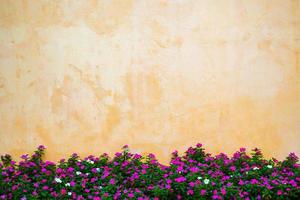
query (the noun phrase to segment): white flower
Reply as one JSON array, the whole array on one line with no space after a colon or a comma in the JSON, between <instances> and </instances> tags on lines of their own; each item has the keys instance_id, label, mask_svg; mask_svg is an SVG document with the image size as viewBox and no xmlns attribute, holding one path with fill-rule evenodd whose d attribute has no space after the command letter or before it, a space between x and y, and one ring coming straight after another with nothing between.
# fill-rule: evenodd
<instances>
[{"instance_id":1,"label":"white flower","mask_svg":"<svg viewBox=\"0 0 300 200\"><path fill-rule=\"evenodd\" d=\"M272 165L267 165L267 168L271 169L272 167Z\"/></svg>"},{"instance_id":2,"label":"white flower","mask_svg":"<svg viewBox=\"0 0 300 200\"><path fill-rule=\"evenodd\" d=\"M91 164L95 164L93 163L95 162L89 159L87 159L87 162Z\"/></svg>"},{"instance_id":3,"label":"white flower","mask_svg":"<svg viewBox=\"0 0 300 200\"><path fill-rule=\"evenodd\" d=\"M90 173L86 173L87 177Z\"/></svg>"},{"instance_id":4,"label":"white flower","mask_svg":"<svg viewBox=\"0 0 300 200\"><path fill-rule=\"evenodd\" d=\"M231 179L233 176L234 175L230 175Z\"/></svg>"},{"instance_id":5,"label":"white flower","mask_svg":"<svg viewBox=\"0 0 300 200\"><path fill-rule=\"evenodd\" d=\"M66 183L65 185L66 187L70 187L70 183Z\"/></svg>"},{"instance_id":6,"label":"white flower","mask_svg":"<svg viewBox=\"0 0 300 200\"><path fill-rule=\"evenodd\" d=\"M199 177L196 178L199 180L201 180L203 178L199 176Z\"/></svg>"},{"instance_id":7,"label":"white flower","mask_svg":"<svg viewBox=\"0 0 300 200\"><path fill-rule=\"evenodd\" d=\"M258 167L254 167L253 170L259 170L259 168Z\"/></svg>"},{"instance_id":8,"label":"white flower","mask_svg":"<svg viewBox=\"0 0 300 200\"><path fill-rule=\"evenodd\" d=\"M100 172L100 168L96 168L96 171L99 172Z\"/></svg>"},{"instance_id":9,"label":"white flower","mask_svg":"<svg viewBox=\"0 0 300 200\"><path fill-rule=\"evenodd\" d=\"M246 171L246 174L248 174L248 171Z\"/></svg>"},{"instance_id":10,"label":"white flower","mask_svg":"<svg viewBox=\"0 0 300 200\"><path fill-rule=\"evenodd\" d=\"M207 184L211 181L209 179L204 179L204 184Z\"/></svg>"},{"instance_id":11,"label":"white flower","mask_svg":"<svg viewBox=\"0 0 300 200\"><path fill-rule=\"evenodd\" d=\"M58 183L62 183L62 180L59 178L55 178L55 181Z\"/></svg>"},{"instance_id":12,"label":"white flower","mask_svg":"<svg viewBox=\"0 0 300 200\"><path fill-rule=\"evenodd\" d=\"M76 171L76 175L80 175L82 173L80 171Z\"/></svg>"},{"instance_id":13,"label":"white flower","mask_svg":"<svg viewBox=\"0 0 300 200\"><path fill-rule=\"evenodd\" d=\"M68 192L68 195L71 196L72 194L72 192Z\"/></svg>"},{"instance_id":14,"label":"white flower","mask_svg":"<svg viewBox=\"0 0 300 200\"><path fill-rule=\"evenodd\" d=\"M78 162L81 162L81 159L78 159Z\"/></svg>"},{"instance_id":15,"label":"white flower","mask_svg":"<svg viewBox=\"0 0 300 200\"><path fill-rule=\"evenodd\" d=\"M97 188L101 189L104 187L100 186Z\"/></svg>"}]
</instances>

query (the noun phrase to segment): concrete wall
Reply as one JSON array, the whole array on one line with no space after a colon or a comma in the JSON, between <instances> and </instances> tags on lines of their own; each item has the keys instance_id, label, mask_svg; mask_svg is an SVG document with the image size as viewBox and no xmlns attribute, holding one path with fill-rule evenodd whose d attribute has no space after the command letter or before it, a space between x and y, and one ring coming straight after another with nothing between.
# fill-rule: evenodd
<instances>
[{"instance_id":1,"label":"concrete wall","mask_svg":"<svg viewBox=\"0 0 300 200\"><path fill-rule=\"evenodd\" d=\"M31 152L40 144L47 146L47 158L56 160L77 151L80 155L94 154L98 155L104 152L113 153L119 150L124 144L128 144L134 152L148 153L153 151L164 163L168 158L171 151L177 149L181 151L201 141L211 153L225 152L230 153L242 146L249 148L257 147L262 148L266 155L283 159L291 150L300 155L300 1L276 0L172 0L127 0L79 1L1 0L0 8L0 154L10 153L16 156Z\"/></svg>"}]
</instances>

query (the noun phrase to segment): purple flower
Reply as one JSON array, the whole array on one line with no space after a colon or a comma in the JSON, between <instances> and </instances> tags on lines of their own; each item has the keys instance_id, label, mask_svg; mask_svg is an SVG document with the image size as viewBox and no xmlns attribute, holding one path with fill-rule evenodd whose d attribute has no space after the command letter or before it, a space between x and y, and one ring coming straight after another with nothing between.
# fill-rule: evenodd
<instances>
[{"instance_id":1,"label":"purple flower","mask_svg":"<svg viewBox=\"0 0 300 200\"><path fill-rule=\"evenodd\" d=\"M151 159L154 159L155 157L155 155L151 153L149 155L148 153L148 157Z\"/></svg>"},{"instance_id":2,"label":"purple flower","mask_svg":"<svg viewBox=\"0 0 300 200\"><path fill-rule=\"evenodd\" d=\"M122 155L122 153L118 152L116 153L115 154L116 157L121 157Z\"/></svg>"},{"instance_id":3,"label":"purple flower","mask_svg":"<svg viewBox=\"0 0 300 200\"><path fill-rule=\"evenodd\" d=\"M197 148L201 148L202 146L202 144L201 143L197 143L196 146Z\"/></svg>"},{"instance_id":4,"label":"purple flower","mask_svg":"<svg viewBox=\"0 0 300 200\"><path fill-rule=\"evenodd\" d=\"M115 179L111 178L109 182L112 186L113 185L115 184Z\"/></svg>"},{"instance_id":5,"label":"purple flower","mask_svg":"<svg viewBox=\"0 0 300 200\"><path fill-rule=\"evenodd\" d=\"M135 154L134 157L134 159L139 159L143 157L139 154Z\"/></svg>"},{"instance_id":6,"label":"purple flower","mask_svg":"<svg viewBox=\"0 0 300 200\"><path fill-rule=\"evenodd\" d=\"M21 156L22 159L27 160L29 158L28 155L29 154L25 154Z\"/></svg>"},{"instance_id":7,"label":"purple flower","mask_svg":"<svg viewBox=\"0 0 300 200\"><path fill-rule=\"evenodd\" d=\"M40 150L44 150L45 148L45 146L43 145L39 145L38 149Z\"/></svg>"}]
</instances>

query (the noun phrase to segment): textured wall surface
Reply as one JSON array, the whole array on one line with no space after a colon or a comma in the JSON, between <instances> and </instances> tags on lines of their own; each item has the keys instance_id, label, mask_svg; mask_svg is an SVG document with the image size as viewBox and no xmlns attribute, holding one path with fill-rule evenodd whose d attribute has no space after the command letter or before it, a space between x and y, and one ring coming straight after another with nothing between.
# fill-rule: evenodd
<instances>
[{"instance_id":1,"label":"textured wall surface","mask_svg":"<svg viewBox=\"0 0 300 200\"><path fill-rule=\"evenodd\" d=\"M82 155L92 154L113 153L119 150L124 144L128 144L134 152L146 153L153 152L164 162L168 159L172 150L184 151L188 146L201 142L212 153L223 151L230 153L242 146L249 148L260 147L267 156L275 156L282 159L292 150L300 155L300 1L278 0L248 0L243 1L223 0L159 0L132 1L128 0L79 1L1 0L0 5L0 154L10 153L16 156L31 152L41 143L47 147L47 159L56 159L70 155L74 150Z\"/></svg>"}]
</instances>

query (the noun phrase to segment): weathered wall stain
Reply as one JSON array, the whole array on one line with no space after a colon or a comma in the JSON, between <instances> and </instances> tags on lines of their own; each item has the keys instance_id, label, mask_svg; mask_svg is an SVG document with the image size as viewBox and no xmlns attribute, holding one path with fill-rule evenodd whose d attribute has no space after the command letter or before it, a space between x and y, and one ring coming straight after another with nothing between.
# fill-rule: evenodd
<instances>
[{"instance_id":1,"label":"weathered wall stain","mask_svg":"<svg viewBox=\"0 0 300 200\"><path fill-rule=\"evenodd\" d=\"M82 155L118 152L123 144L129 144L134 152L145 153L154 152L162 162L167 161L172 150L177 149L181 151L198 142L202 142L211 153L223 151L230 153L242 146L249 148L261 147L267 156L275 156L281 159L292 151L300 154L300 45L299 41L300 29L300 1L285 0L273 1L181 1L149 0L143 1L127 0L37 1L22 1L2 0L0 6L0 154L10 153L16 156L33 151L36 146L43 144L48 147L47 159L58 159L69 155L75 151Z\"/></svg>"}]
</instances>

